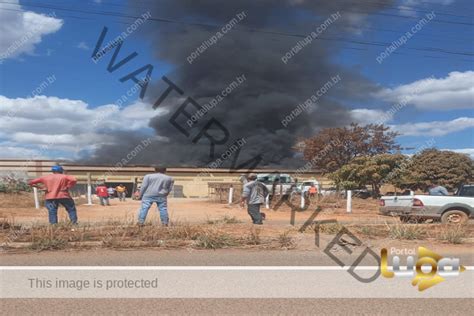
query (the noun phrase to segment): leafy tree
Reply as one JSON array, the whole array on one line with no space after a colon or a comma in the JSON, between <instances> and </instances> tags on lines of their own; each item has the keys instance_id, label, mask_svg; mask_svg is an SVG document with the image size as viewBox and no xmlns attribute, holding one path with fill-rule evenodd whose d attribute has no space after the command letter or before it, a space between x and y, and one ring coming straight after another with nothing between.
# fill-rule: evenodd
<instances>
[{"instance_id":1,"label":"leafy tree","mask_svg":"<svg viewBox=\"0 0 474 316\"><path fill-rule=\"evenodd\" d=\"M370 185L372 188L373 196L376 197L379 195L381 185L386 182L398 179L398 174L397 170L406 163L407 157L401 154L380 154L373 156L364 156L354 158L350 163L343 166L336 171L330 174L330 178L335 182L338 187L348 190L361 188Z\"/></svg>"},{"instance_id":2,"label":"leafy tree","mask_svg":"<svg viewBox=\"0 0 474 316\"><path fill-rule=\"evenodd\" d=\"M23 191L31 191L31 187L28 185L26 180L18 177L13 174L8 174L10 175L2 176L0 178L0 192L9 193L17 193Z\"/></svg>"},{"instance_id":3,"label":"leafy tree","mask_svg":"<svg viewBox=\"0 0 474 316\"><path fill-rule=\"evenodd\" d=\"M404 186L416 189L426 190L429 185L442 185L450 190L454 190L462 184L467 182L472 179L472 175L473 161L467 155L449 151L442 151L435 149L427 149L413 156L409 167L403 175Z\"/></svg>"},{"instance_id":4,"label":"leafy tree","mask_svg":"<svg viewBox=\"0 0 474 316\"><path fill-rule=\"evenodd\" d=\"M386 153L401 149L395 142L395 138L399 133L389 131L389 127L387 127L382 124L379 125L371 124L363 126L353 123L349 127L331 128L327 128L320 131L317 135L299 142L295 149L303 153L304 158L310 162L313 168L318 169L324 172L334 172L352 161L355 157L370 156Z\"/></svg>"}]
</instances>

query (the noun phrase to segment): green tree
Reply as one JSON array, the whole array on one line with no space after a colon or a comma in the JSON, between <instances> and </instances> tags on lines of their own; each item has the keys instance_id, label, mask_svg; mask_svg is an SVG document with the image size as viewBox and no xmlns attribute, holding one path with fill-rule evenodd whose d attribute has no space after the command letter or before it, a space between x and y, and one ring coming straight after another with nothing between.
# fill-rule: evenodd
<instances>
[{"instance_id":1,"label":"green tree","mask_svg":"<svg viewBox=\"0 0 474 316\"><path fill-rule=\"evenodd\" d=\"M418 154L414 155L410 165L404 173L403 178L404 185L413 189L419 189L426 190L429 185L442 185L450 190L454 190L462 184L472 180L472 175L473 161L467 155L449 151L442 151L435 149L426 149Z\"/></svg>"},{"instance_id":2,"label":"green tree","mask_svg":"<svg viewBox=\"0 0 474 316\"><path fill-rule=\"evenodd\" d=\"M401 154L380 154L373 156L367 156L357 157L336 171L330 174L330 178L335 182L338 187L348 190L361 188L370 185L372 189L373 195L375 197L379 196L381 184L388 182L391 183L395 181L399 178L399 173L397 170L406 164L407 157Z\"/></svg>"}]
</instances>

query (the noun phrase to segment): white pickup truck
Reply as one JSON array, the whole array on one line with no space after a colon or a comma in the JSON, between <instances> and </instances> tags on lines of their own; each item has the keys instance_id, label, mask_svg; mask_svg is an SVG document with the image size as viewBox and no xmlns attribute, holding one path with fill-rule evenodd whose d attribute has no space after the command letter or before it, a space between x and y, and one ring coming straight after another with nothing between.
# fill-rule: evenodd
<instances>
[{"instance_id":1,"label":"white pickup truck","mask_svg":"<svg viewBox=\"0 0 474 316\"><path fill-rule=\"evenodd\" d=\"M388 216L399 216L403 222L418 222L427 219L432 219L441 220L442 223L462 223L467 222L470 217L474 217L474 184L462 185L455 195L450 196L414 195L390 196L382 196L380 200L380 206L379 210L380 214Z\"/></svg>"},{"instance_id":2,"label":"white pickup truck","mask_svg":"<svg viewBox=\"0 0 474 316\"><path fill-rule=\"evenodd\" d=\"M269 191L270 197L279 195L284 196L288 196L292 193L294 188L295 188L296 184L293 178L288 174L273 172L275 173L257 173L257 180L265 185Z\"/></svg>"}]
</instances>

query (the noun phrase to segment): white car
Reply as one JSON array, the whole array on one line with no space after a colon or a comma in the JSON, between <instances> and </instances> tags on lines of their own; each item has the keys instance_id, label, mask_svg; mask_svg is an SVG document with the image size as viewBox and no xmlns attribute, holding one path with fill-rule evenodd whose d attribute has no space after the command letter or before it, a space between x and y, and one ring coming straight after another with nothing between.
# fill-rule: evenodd
<instances>
[{"instance_id":1,"label":"white car","mask_svg":"<svg viewBox=\"0 0 474 316\"><path fill-rule=\"evenodd\" d=\"M390 216L400 216L400 220L409 222L427 219L440 219L442 223L452 223L457 224L467 222L470 217L474 217L474 193L472 189L474 185L463 185L454 196L417 195L397 196L382 196L380 200L380 206L379 210L380 214Z\"/></svg>"},{"instance_id":2,"label":"white car","mask_svg":"<svg viewBox=\"0 0 474 316\"><path fill-rule=\"evenodd\" d=\"M313 179L309 180L306 180L296 185L295 191L299 194L303 193L303 194L307 195L310 187L315 186L318 194L321 193L321 189L320 184L317 180Z\"/></svg>"}]
</instances>

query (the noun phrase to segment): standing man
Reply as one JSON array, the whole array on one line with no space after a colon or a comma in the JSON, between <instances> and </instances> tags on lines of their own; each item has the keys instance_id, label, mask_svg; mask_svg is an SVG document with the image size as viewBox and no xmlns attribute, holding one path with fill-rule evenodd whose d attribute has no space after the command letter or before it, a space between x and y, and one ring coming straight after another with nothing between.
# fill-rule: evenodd
<instances>
[{"instance_id":1,"label":"standing man","mask_svg":"<svg viewBox=\"0 0 474 316\"><path fill-rule=\"evenodd\" d=\"M244 185L243 190L241 201L241 206L244 207L246 201L247 203L247 209L250 216L254 224L261 225L263 224L262 220L265 218L265 214L260 212L260 208L263 203L265 203L265 199L269 192L269 191L265 185L257 180L257 176L255 173L251 173L248 177L249 182Z\"/></svg>"},{"instance_id":2,"label":"standing man","mask_svg":"<svg viewBox=\"0 0 474 316\"><path fill-rule=\"evenodd\" d=\"M107 190L109 197L109 198L113 199L115 194L115 189L112 187L108 187Z\"/></svg>"},{"instance_id":3,"label":"standing man","mask_svg":"<svg viewBox=\"0 0 474 316\"><path fill-rule=\"evenodd\" d=\"M155 169L156 173L146 175L143 180L140 191L141 206L138 217L138 224L143 225L146 219L149 210L153 203L156 203L160 214L160 218L162 226L168 226L169 222L169 218L167 208L167 198L173 187L174 182L173 178L165 174L166 172L166 168L160 167Z\"/></svg>"},{"instance_id":4,"label":"standing man","mask_svg":"<svg viewBox=\"0 0 474 316\"><path fill-rule=\"evenodd\" d=\"M442 186L438 185L431 184L429 187L429 195L440 196L445 196L449 195L449 194L446 188Z\"/></svg>"},{"instance_id":5,"label":"standing man","mask_svg":"<svg viewBox=\"0 0 474 316\"><path fill-rule=\"evenodd\" d=\"M46 190L45 201L45 205L48 210L50 224L57 224L58 220L57 213L59 205L64 206L67 211L72 224L77 224L77 212L74 201L71 197L68 191L71 188L76 184L77 180L72 176L64 175L64 171L62 167L57 165L52 167L52 174L28 181L29 186L36 186L37 184L41 184L40 189Z\"/></svg>"},{"instance_id":6,"label":"standing man","mask_svg":"<svg viewBox=\"0 0 474 316\"><path fill-rule=\"evenodd\" d=\"M124 201L126 200L127 188L122 184L118 184L120 185L116 187L116 191L118 195L120 201L126 202Z\"/></svg>"},{"instance_id":7,"label":"standing man","mask_svg":"<svg viewBox=\"0 0 474 316\"><path fill-rule=\"evenodd\" d=\"M100 203L103 207L105 205L110 206L108 190L108 189L103 182L100 185L96 187L96 195L99 197Z\"/></svg>"}]
</instances>

